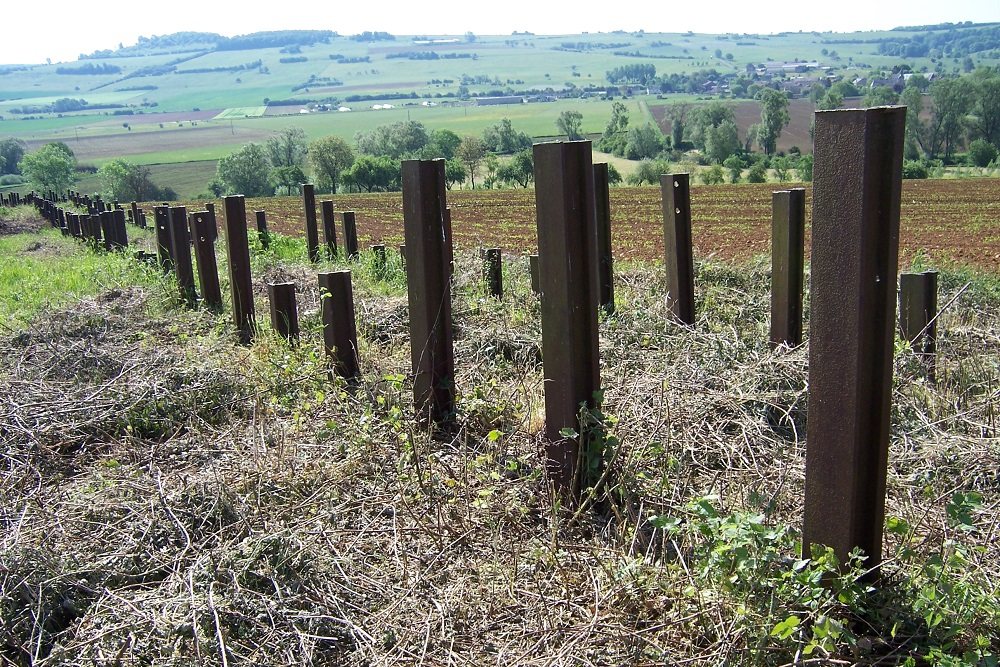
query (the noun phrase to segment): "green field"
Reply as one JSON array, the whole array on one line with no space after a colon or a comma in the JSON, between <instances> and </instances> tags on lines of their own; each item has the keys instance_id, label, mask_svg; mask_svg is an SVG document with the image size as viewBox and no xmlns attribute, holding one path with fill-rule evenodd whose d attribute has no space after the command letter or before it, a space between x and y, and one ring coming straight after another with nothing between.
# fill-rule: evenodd
<instances>
[{"instance_id":1,"label":"green field","mask_svg":"<svg viewBox=\"0 0 1000 667\"><path fill-rule=\"evenodd\" d=\"M227 108L214 117L214 120L224 120L262 117L265 113L267 109L266 105L264 106Z\"/></svg>"}]
</instances>

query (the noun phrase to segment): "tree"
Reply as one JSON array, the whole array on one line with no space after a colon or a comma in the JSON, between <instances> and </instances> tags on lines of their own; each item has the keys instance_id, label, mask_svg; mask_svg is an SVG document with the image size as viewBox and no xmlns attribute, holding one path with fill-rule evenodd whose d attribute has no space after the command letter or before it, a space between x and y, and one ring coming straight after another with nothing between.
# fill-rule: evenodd
<instances>
[{"instance_id":1,"label":"tree","mask_svg":"<svg viewBox=\"0 0 1000 667\"><path fill-rule=\"evenodd\" d=\"M924 141L924 134L925 130L924 123L920 116L923 106L923 96L919 88L908 84L902 93L900 102L907 107L904 135L904 156L908 159L912 160L920 157L920 151Z\"/></svg>"},{"instance_id":2,"label":"tree","mask_svg":"<svg viewBox=\"0 0 1000 667\"><path fill-rule=\"evenodd\" d=\"M738 155L732 154L723 161L723 165L728 171L729 169L730 178L729 182L733 184L739 183L743 167L743 163Z\"/></svg>"},{"instance_id":3,"label":"tree","mask_svg":"<svg viewBox=\"0 0 1000 667\"><path fill-rule=\"evenodd\" d=\"M453 158L447 160L445 166L445 173L446 185L449 190L457 183L463 183L467 178L467 173L464 166L459 160Z\"/></svg>"},{"instance_id":4,"label":"tree","mask_svg":"<svg viewBox=\"0 0 1000 667\"><path fill-rule=\"evenodd\" d=\"M429 143L429 136L423 124L417 121L400 121L392 124L380 126L369 132L360 132L355 136L359 152L371 155L385 155L397 160L407 156L418 156L422 150Z\"/></svg>"},{"instance_id":5,"label":"tree","mask_svg":"<svg viewBox=\"0 0 1000 667\"><path fill-rule=\"evenodd\" d=\"M725 179L723 169L719 164L715 164L708 169L702 171L700 177L703 183L707 185L714 185L723 183Z\"/></svg>"},{"instance_id":6,"label":"tree","mask_svg":"<svg viewBox=\"0 0 1000 667\"><path fill-rule=\"evenodd\" d=\"M633 160L637 159L654 158L662 151L664 145L663 136L659 128L649 122L640 127L633 127L628 130L624 156Z\"/></svg>"},{"instance_id":7,"label":"tree","mask_svg":"<svg viewBox=\"0 0 1000 667\"><path fill-rule=\"evenodd\" d=\"M270 174L271 168L266 151L262 145L255 143L249 143L236 151L220 159L217 168L217 176L226 186L228 192L240 194L250 197L271 195L273 190L270 184Z\"/></svg>"},{"instance_id":8,"label":"tree","mask_svg":"<svg viewBox=\"0 0 1000 667\"><path fill-rule=\"evenodd\" d=\"M799 179L804 182L811 182L813 179L813 171L814 159L812 155L804 155L799 158L798 163L796 168L798 172Z\"/></svg>"},{"instance_id":9,"label":"tree","mask_svg":"<svg viewBox=\"0 0 1000 667\"><path fill-rule=\"evenodd\" d=\"M282 166L272 169L270 175L270 184L279 192L289 195L300 192L300 186L307 181L307 177L299 166L295 165L289 166Z\"/></svg>"},{"instance_id":10,"label":"tree","mask_svg":"<svg viewBox=\"0 0 1000 667\"><path fill-rule=\"evenodd\" d=\"M741 147L735 122L731 120L726 120L717 126L707 128L705 135L705 155L717 163L721 163L727 158L737 152Z\"/></svg>"},{"instance_id":11,"label":"tree","mask_svg":"<svg viewBox=\"0 0 1000 667\"><path fill-rule=\"evenodd\" d=\"M101 182L104 195L110 200L127 201L149 201L159 198L160 191L151 180L151 172L148 166L139 165L123 159L115 159L106 163L98 170L97 175Z\"/></svg>"},{"instance_id":12,"label":"tree","mask_svg":"<svg viewBox=\"0 0 1000 667\"><path fill-rule=\"evenodd\" d=\"M987 70L982 76L979 69L974 76L977 91L975 104L973 108L972 127L976 136L995 146L1000 146L1000 70Z\"/></svg>"},{"instance_id":13,"label":"tree","mask_svg":"<svg viewBox=\"0 0 1000 667\"><path fill-rule=\"evenodd\" d=\"M599 150L617 155L624 155L627 138L626 134L629 122L627 107L623 103L615 101L612 105L611 117L597 145Z\"/></svg>"},{"instance_id":14,"label":"tree","mask_svg":"<svg viewBox=\"0 0 1000 667\"><path fill-rule=\"evenodd\" d=\"M500 122L484 130L482 140L487 151L503 155L512 154L532 146L532 138L525 133L514 130L511 121L507 118L503 118Z\"/></svg>"},{"instance_id":15,"label":"tree","mask_svg":"<svg viewBox=\"0 0 1000 667\"><path fill-rule=\"evenodd\" d=\"M895 105L899 97L893 89L887 86L877 86L872 88L867 92L862 101L863 106L867 108L879 106Z\"/></svg>"},{"instance_id":16,"label":"tree","mask_svg":"<svg viewBox=\"0 0 1000 667\"><path fill-rule=\"evenodd\" d=\"M775 172L775 176L779 182L786 182L789 178L789 173L791 166L788 157L777 157L771 160L771 165Z\"/></svg>"},{"instance_id":17,"label":"tree","mask_svg":"<svg viewBox=\"0 0 1000 667\"><path fill-rule=\"evenodd\" d=\"M45 145L33 153L25 154L17 166L21 172L36 189L43 191L51 190L57 192L62 192L75 182L75 175L76 161L71 151L65 150L59 141Z\"/></svg>"},{"instance_id":18,"label":"tree","mask_svg":"<svg viewBox=\"0 0 1000 667\"><path fill-rule=\"evenodd\" d=\"M358 156L350 168L343 172L342 179L346 185L355 187L359 191L371 192L376 191L394 191L400 189L401 173L400 162L386 156L375 156L363 154Z\"/></svg>"},{"instance_id":19,"label":"tree","mask_svg":"<svg viewBox=\"0 0 1000 667\"><path fill-rule=\"evenodd\" d=\"M747 181L751 183L765 183L767 179L765 167L760 162L752 165L748 171L747 177Z\"/></svg>"},{"instance_id":20,"label":"tree","mask_svg":"<svg viewBox=\"0 0 1000 667\"><path fill-rule=\"evenodd\" d=\"M844 96L839 92L831 88L824 93L817 101L817 109L822 110L829 110L838 109L842 107L844 103Z\"/></svg>"},{"instance_id":21,"label":"tree","mask_svg":"<svg viewBox=\"0 0 1000 667\"><path fill-rule=\"evenodd\" d=\"M512 159L501 166L498 172L498 178L501 182L512 185L518 185L525 188L533 181L534 177L533 150L529 149L525 149L515 154Z\"/></svg>"},{"instance_id":22,"label":"tree","mask_svg":"<svg viewBox=\"0 0 1000 667\"><path fill-rule=\"evenodd\" d=\"M687 118L691 109L690 103L676 103L668 107L666 114L671 121L671 142L674 150L680 150L683 143L686 128Z\"/></svg>"},{"instance_id":23,"label":"tree","mask_svg":"<svg viewBox=\"0 0 1000 667\"><path fill-rule=\"evenodd\" d=\"M764 88L761 92L758 99L761 107L761 121L758 131L757 140L767 155L775 153L777 140L782 130L790 121L788 110L788 97L786 93L769 88Z\"/></svg>"},{"instance_id":24,"label":"tree","mask_svg":"<svg viewBox=\"0 0 1000 667\"><path fill-rule=\"evenodd\" d=\"M24 141L13 138L8 138L0 142L0 155L3 159L3 166L0 170L0 174L6 174L10 173L15 174L20 173L18 165L21 160L24 156L27 147Z\"/></svg>"},{"instance_id":25,"label":"tree","mask_svg":"<svg viewBox=\"0 0 1000 667\"><path fill-rule=\"evenodd\" d=\"M353 164L355 157L354 153L347 141L338 136L329 136L317 140L311 143L308 148L308 158L319 186L331 193L336 193L341 173Z\"/></svg>"},{"instance_id":26,"label":"tree","mask_svg":"<svg viewBox=\"0 0 1000 667\"><path fill-rule=\"evenodd\" d=\"M722 102L717 101L699 106L692 112L689 127L689 137L696 148L705 149L708 134L711 129L719 126L725 122L732 122L735 128L735 116L732 106Z\"/></svg>"},{"instance_id":27,"label":"tree","mask_svg":"<svg viewBox=\"0 0 1000 667\"><path fill-rule=\"evenodd\" d=\"M965 78L958 79L939 79L934 81L929 88L933 104L933 113L926 131L927 141L925 148L932 159L943 151L945 160L949 160L961 139L963 128L963 121L971 106L972 91L970 82Z\"/></svg>"},{"instance_id":28,"label":"tree","mask_svg":"<svg viewBox=\"0 0 1000 667\"><path fill-rule=\"evenodd\" d=\"M619 171L613 164L609 163L608 166L608 181L609 185L617 185L623 182L623 178Z\"/></svg>"},{"instance_id":29,"label":"tree","mask_svg":"<svg viewBox=\"0 0 1000 667\"><path fill-rule=\"evenodd\" d=\"M984 139L977 139L970 143L968 154L970 160L976 167L985 167L992 163L997 157L998 152L995 146L991 144Z\"/></svg>"},{"instance_id":30,"label":"tree","mask_svg":"<svg viewBox=\"0 0 1000 667\"><path fill-rule=\"evenodd\" d=\"M463 165L466 169L472 184L472 188L475 189L475 179L476 173L480 166L486 155L486 149L481 140L477 137L471 135L463 137L456 151L456 157Z\"/></svg>"},{"instance_id":31,"label":"tree","mask_svg":"<svg viewBox=\"0 0 1000 667\"><path fill-rule=\"evenodd\" d=\"M581 112L574 110L566 110L561 113L556 122L557 127L561 133L566 134L569 140L577 140L582 139L581 129L583 116Z\"/></svg>"},{"instance_id":32,"label":"tree","mask_svg":"<svg viewBox=\"0 0 1000 667\"><path fill-rule=\"evenodd\" d=\"M428 144L424 147L423 152L424 159L430 159L443 158L447 160L454 158L456 150L461 141L461 137L451 130L445 129L437 129L430 132Z\"/></svg>"},{"instance_id":33,"label":"tree","mask_svg":"<svg viewBox=\"0 0 1000 667\"><path fill-rule=\"evenodd\" d=\"M644 160L640 162L638 169L628 178L628 184L636 186L646 184L656 185L660 183L660 176L670 172L670 165L664 161Z\"/></svg>"},{"instance_id":34,"label":"tree","mask_svg":"<svg viewBox=\"0 0 1000 667\"><path fill-rule=\"evenodd\" d=\"M308 150L308 146L304 130L300 128L286 128L278 134L267 139L265 146L271 166L276 168L285 167L301 166L304 162Z\"/></svg>"}]
</instances>

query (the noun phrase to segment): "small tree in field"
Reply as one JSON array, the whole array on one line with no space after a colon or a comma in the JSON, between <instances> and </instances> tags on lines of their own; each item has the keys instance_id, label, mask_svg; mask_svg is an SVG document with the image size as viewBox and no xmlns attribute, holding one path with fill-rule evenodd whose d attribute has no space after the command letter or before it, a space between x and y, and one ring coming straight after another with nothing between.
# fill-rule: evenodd
<instances>
[{"instance_id":1,"label":"small tree in field","mask_svg":"<svg viewBox=\"0 0 1000 667\"><path fill-rule=\"evenodd\" d=\"M582 135L581 130L583 117L581 112L574 110L566 110L561 113L556 122L557 127L562 134L566 134L569 141L582 139Z\"/></svg>"},{"instance_id":2,"label":"small tree in field","mask_svg":"<svg viewBox=\"0 0 1000 667\"><path fill-rule=\"evenodd\" d=\"M456 151L456 157L464 166L471 180L472 188L475 189L475 177L478 170L486 156L486 150L481 140L477 137L469 135L463 138Z\"/></svg>"},{"instance_id":3,"label":"small tree in field","mask_svg":"<svg viewBox=\"0 0 1000 667\"><path fill-rule=\"evenodd\" d=\"M228 191L232 193L242 194L249 197L258 196L269 196L274 192L270 182L270 164L264 149L260 144L249 143L233 153L220 159L217 168L218 178L225 184Z\"/></svg>"},{"instance_id":4,"label":"small tree in field","mask_svg":"<svg viewBox=\"0 0 1000 667\"><path fill-rule=\"evenodd\" d=\"M46 144L33 153L29 153L22 158L18 166L21 171L33 186L42 191L50 190L61 192L67 189L75 180L76 159L72 152L60 142Z\"/></svg>"}]
</instances>

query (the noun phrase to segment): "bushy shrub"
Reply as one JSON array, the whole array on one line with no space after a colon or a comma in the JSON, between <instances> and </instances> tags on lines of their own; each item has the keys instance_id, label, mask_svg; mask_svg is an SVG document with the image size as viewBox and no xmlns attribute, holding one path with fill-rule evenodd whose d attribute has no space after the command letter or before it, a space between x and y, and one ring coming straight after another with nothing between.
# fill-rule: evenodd
<instances>
[{"instance_id":1,"label":"bushy shrub","mask_svg":"<svg viewBox=\"0 0 1000 667\"><path fill-rule=\"evenodd\" d=\"M929 172L926 164L919 160L904 160L902 178L905 179L924 179L928 178Z\"/></svg>"}]
</instances>

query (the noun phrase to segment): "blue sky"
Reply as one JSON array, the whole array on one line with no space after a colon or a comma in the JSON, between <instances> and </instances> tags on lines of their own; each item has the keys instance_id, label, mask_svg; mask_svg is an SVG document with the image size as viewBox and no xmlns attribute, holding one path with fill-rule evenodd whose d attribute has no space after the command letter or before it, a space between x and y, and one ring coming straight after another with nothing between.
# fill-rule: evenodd
<instances>
[{"instance_id":1,"label":"blue sky","mask_svg":"<svg viewBox=\"0 0 1000 667\"><path fill-rule=\"evenodd\" d=\"M278 29L330 29L346 35L368 30L382 30L398 34L508 34L515 30L552 34L644 29L648 32L750 32L879 30L896 26L965 21L1000 21L1000 0L950 0L946 2L883 0L840 0L824 3L805 1L796 2L710 1L673 3L666 0L633 0L624 6L603 2L540 2L536 0L506 0L499 2L432 0L422 5L433 9L421 11L421 4L412 0L378 0L367 2L299 0L291 3L235 3L227 1L175 0L154 4L123 0L53 0L40 6L30 2L13 2L3 10L5 31L0 43L0 64L74 60L80 53L135 43L139 35L165 34L185 30L216 32L227 35ZM609 13L608 6L626 9ZM46 33L44 39L40 30L44 21ZM353 8L374 9L370 13Z\"/></svg>"}]
</instances>

